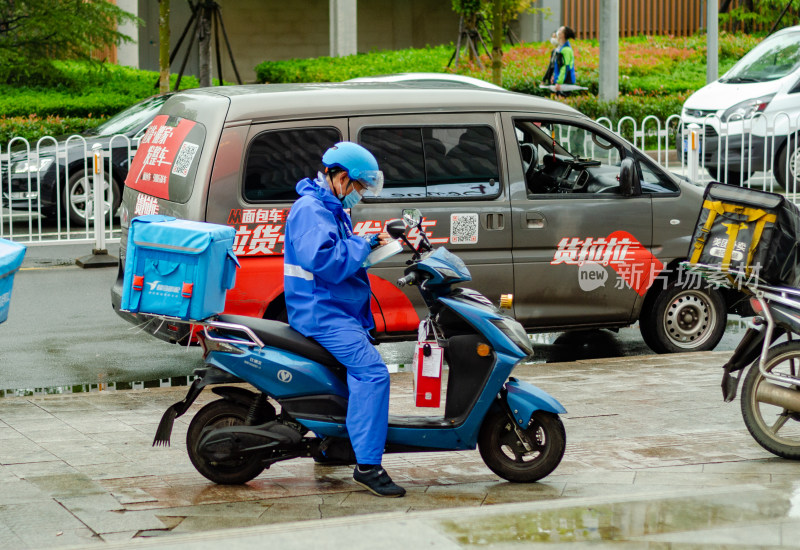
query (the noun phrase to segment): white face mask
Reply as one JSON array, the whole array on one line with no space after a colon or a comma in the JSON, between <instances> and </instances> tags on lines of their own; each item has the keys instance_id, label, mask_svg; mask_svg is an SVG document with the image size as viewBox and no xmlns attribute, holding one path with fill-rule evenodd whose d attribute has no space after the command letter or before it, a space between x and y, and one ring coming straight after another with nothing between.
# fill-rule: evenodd
<instances>
[{"instance_id":1,"label":"white face mask","mask_svg":"<svg viewBox=\"0 0 800 550\"><path fill-rule=\"evenodd\" d=\"M557 46L559 42L556 36L551 36L550 41L552 45Z\"/></svg>"}]
</instances>

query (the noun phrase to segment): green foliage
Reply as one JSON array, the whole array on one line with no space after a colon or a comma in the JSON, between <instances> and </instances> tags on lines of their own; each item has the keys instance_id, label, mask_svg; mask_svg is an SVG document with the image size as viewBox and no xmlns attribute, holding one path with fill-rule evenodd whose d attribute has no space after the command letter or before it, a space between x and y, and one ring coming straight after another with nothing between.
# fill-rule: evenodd
<instances>
[{"instance_id":1,"label":"green foliage","mask_svg":"<svg viewBox=\"0 0 800 550\"><path fill-rule=\"evenodd\" d=\"M466 18L482 15L487 20L491 20L494 0L452 0L452 8L455 13ZM533 5L537 0L502 0L502 15L503 21L506 25L511 21L516 20L520 14L538 11L549 11L549 9L535 8Z\"/></svg>"},{"instance_id":2,"label":"green foliage","mask_svg":"<svg viewBox=\"0 0 800 550\"><path fill-rule=\"evenodd\" d=\"M680 113L683 104L691 92L681 92L673 94L660 96L646 95L630 95L622 96L615 102L604 102L599 100L597 96L585 94L566 97L558 100L575 108L593 119L597 119L601 117L607 117L616 125L619 119L624 117L629 116L640 122L649 115L654 115L663 122L672 115Z\"/></svg>"},{"instance_id":3,"label":"green foliage","mask_svg":"<svg viewBox=\"0 0 800 550\"><path fill-rule=\"evenodd\" d=\"M90 63L78 61L55 61L52 66L54 73L52 86L16 86L8 84L0 84L0 145L13 136L22 136L32 141L44 136L77 133L95 126L108 117L157 92L158 73L107 64ZM199 83L195 77L185 75L181 82L182 89L198 87ZM178 75L172 75L173 87Z\"/></svg>"},{"instance_id":4,"label":"green foliage","mask_svg":"<svg viewBox=\"0 0 800 550\"><path fill-rule=\"evenodd\" d=\"M796 24L797 16L800 11L800 0L754 0L743 2L730 9L728 13L719 13L720 25L734 24L736 28L748 33L760 30L769 31L789 3L789 7L778 28L783 28Z\"/></svg>"},{"instance_id":5,"label":"green foliage","mask_svg":"<svg viewBox=\"0 0 800 550\"><path fill-rule=\"evenodd\" d=\"M21 86L0 83L0 145L12 135L20 135L33 140L45 135L79 132L98 124L107 117L155 93L158 73L111 65L71 61L55 61L47 69L48 87L41 84ZM620 98L617 102L604 103L597 100L599 53L597 41L576 41L578 82L590 89L587 93L558 99L594 118L608 116L615 125L622 116L630 116L640 121L647 115L655 114L663 121L670 115L678 113L688 95L705 84L705 35L689 37L647 37L622 39L620 46ZM264 62L255 67L260 82L335 82L357 77L404 72L455 72L446 67L453 53L453 44L441 46L393 51L379 51L334 59L329 57ZM545 70L551 47L549 42L504 46L502 86L513 91L550 97L551 93L538 87ZM750 35L720 33L720 73L725 71L761 39ZM475 65L468 64L458 68L458 73L491 81L490 68L482 70ZM195 77L183 77L182 88L196 88L199 84Z\"/></svg>"},{"instance_id":6,"label":"green foliage","mask_svg":"<svg viewBox=\"0 0 800 550\"><path fill-rule=\"evenodd\" d=\"M611 115L614 125L623 115L640 119L653 113L663 120L670 115L679 113L683 103L690 93L706 84L706 42L704 34L688 37L648 36L622 39L620 43L620 99L612 104L603 104L597 100L598 86L599 46L597 41L578 41L574 44L579 84L589 88L586 94L572 96L563 100L594 118ZM339 58L325 58L264 62L255 69L261 82L334 82L356 77L403 72L455 72L446 67L454 50L452 45L394 51L384 51ZM539 87L552 47L549 43L532 43L504 47L502 86L512 91L550 97L551 91ZM756 36L722 32L720 36L720 75L762 39ZM483 69L474 64L461 65L457 72L491 82L490 62L486 57Z\"/></svg>"},{"instance_id":7,"label":"green foliage","mask_svg":"<svg viewBox=\"0 0 800 550\"><path fill-rule=\"evenodd\" d=\"M294 59L282 61L265 61L254 67L259 82L268 83L335 82L363 76L413 71L432 72L442 72L452 54L453 46L437 46L419 49L377 51L367 54L360 54L336 58L324 57L305 59Z\"/></svg>"},{"instance_id":8,"label":"green foliage","mask_svg":"<svg viewBox=\"0 0 800 550\"><path fill-rule=\"evenodd\" d=\"M452 0L452 5L453 11L462 16L468 17L473 16L480 12L481 8L481 0Z\"/></svg>"},{"instance_id":9,"label":"green foliage","mask_svg":"<svg viewBox=\"0 0 800 550\"><path fill-rule=\"evenodd\" d=\"M70 135L79 133L96 126L102 122L102 118L65 117L53 116L41 117L34 115L28 116L16 116L12 117L0 116L0 142L4 151L10 140L16 137L24 138L28 140L32 148L36 146L36 141L44 136ZM46 140L43 145L50 143Z\"/></svg>"},{"instance_id":10,"label":"green foliage","mask_svg":"<svg viewBox=\"0 0 800 550\"><path fill-rule=\"evenodd\" d=\"M57 59L77 59L92 60L92 53L119 42L132 40L117 30L119 23L139 20L107 0L17 0L0 3L0 83L55 85L59 79L58 71L52 69L52 60Z\"/></svg>"},{"instance_id":11,"label":"green foliage","mask_svg":"<svg viewBox=\"0 0 800 550\"><path fill-rule=\"evenodd\" d=\"M104 117L112 115L141 100L157 93L158 72L146 71L109 64L98 64L75 61L53 63L58 76L57 83L50 87L40 86L16 86L0 83L0 116L26 116L33 114L43 117L51 116L70 117ZM192 88L200 85L195 77L186 76L181 81L182 88ZM178 76L172 75L173 86Z\"/></svg>"}]
</instances>

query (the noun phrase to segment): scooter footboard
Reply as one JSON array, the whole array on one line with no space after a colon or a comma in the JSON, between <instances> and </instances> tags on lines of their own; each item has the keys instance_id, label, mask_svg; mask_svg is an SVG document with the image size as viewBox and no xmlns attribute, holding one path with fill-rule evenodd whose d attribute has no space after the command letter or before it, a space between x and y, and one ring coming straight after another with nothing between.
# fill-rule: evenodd
<instances>
[{"instance_id":1,"label":"scooter footboard","mask_svg":"<svg viewBox=\"0 0 800 550\"><path fill-rule=\"evenodd\" d=\"M534 412L538 410L542 410L556 414L565 414L567 411L560 402L541 389L529 383L518 380L514 378L509 378L505 385L507 393L507 401L510 409L515 419L520 426L527 426Z\"/></svg>"}]
</instances>

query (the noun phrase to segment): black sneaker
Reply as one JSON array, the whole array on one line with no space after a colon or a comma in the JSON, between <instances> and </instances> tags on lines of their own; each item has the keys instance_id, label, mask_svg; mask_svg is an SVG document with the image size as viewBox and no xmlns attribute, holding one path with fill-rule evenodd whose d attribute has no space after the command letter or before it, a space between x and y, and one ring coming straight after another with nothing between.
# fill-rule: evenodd
<instances>
[{"instance_id":1,"label":"black sneaker","mask_svg":"<svg viewBox=\"0 0 800 550\"><path fill-rule=\"evenodd\" d=\"M366 471L362 471L356 466L353 476L355 482L368 490L377 496L384 497L402 497L406 493L405 489L395 484L382 467L372 468Z\"/></svg>"}]
</instances>

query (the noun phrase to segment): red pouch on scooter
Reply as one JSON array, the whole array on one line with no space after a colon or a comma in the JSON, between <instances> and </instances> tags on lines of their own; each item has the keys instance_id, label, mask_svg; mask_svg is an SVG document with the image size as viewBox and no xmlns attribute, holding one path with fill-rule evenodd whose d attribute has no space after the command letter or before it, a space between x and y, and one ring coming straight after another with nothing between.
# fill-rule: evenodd
<instances>
[{"instance_id":1,"label":"red pouch on scooter","mask_svg":"<svg viewBox=\"0 0 800 550\"><path fill-rule=\"evenodd\" d=\"M419 335L414 354L413 362L415 403L416 407L427 407L438 408L440 404L442 377L442 368L443 352L434 335L431 339L428 335L428 321L421 321Z\"/></svg>"}]
</instances>

